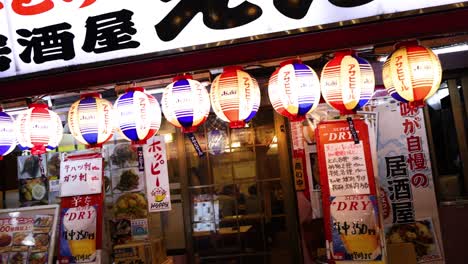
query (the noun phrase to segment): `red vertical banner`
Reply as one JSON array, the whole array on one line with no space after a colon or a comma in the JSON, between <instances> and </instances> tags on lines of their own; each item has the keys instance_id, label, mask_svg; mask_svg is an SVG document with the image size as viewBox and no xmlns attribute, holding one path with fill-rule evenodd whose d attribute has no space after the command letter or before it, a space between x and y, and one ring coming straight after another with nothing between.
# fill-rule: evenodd
<instances>
[{"instance_id":1,"label":"red vertical banner","mask_svg":"<svg viewBox=\"0 0 468 264\"><path fill-rule=\"evenodd\" d=\"M363 120L339 120L322 122L318 125L316 134L318 159L320 166L320 175L322 190L324 219L329 263L334 263L338 261L383 261L383 250L381 238L382 230L379 211L369 138L368 128Z\"/></svg>"}]
</instances>

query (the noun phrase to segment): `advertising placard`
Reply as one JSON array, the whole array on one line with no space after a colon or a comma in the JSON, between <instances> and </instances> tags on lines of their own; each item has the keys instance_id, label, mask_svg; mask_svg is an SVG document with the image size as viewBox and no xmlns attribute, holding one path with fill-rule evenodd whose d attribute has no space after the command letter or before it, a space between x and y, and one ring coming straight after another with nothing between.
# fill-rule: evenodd
<instances>
[{"instance_id":1,"label":"advertising placard","mask_svg":"<svg viewBox=\"0 0 468 264\"><path fill-rule=\"evenodd\" d=\"M52 264L53 260L55 245L55 236L58 218L58 213L59 209L58 205L48 205L46 206L39 206L15 209L0 210L0 259L1 263L35 263L42 264L47 263Z\"/></svg>"},{"instance_id":2,"label":"advertising placard","mask_svg":"<svg viewBox=\"0 0 468 264\"><path fill-rule=\"evenodd\" d=\"M151 212L158 212L171 210L170 190L167 163L166 149L165 144L164 137L160 136L155 136L148 140L146 145L144 145L144 155L145 171L146 185L148 204L148 210Z\"/></svg>"},{"instance_id":3,"label":"advertising placard","mask_svg":"<svg viewBox=\"0 0 468 264\"><path fill-rule=\"evenodd\" d=\"M326 121L319 124L316 131L317 150L320 167L320 180L322 185L323 205L324 218L327 243L328 257L330 261L373 261L378 263L384 259L384 254L382 241L383 231L380 220L374 176L368 128L364 120L357 119L349 120Z\"/></svg>"},{"instance_id":4,"label":"advertising placard","mask_svg":"<svg viewBox=\"0 0 468 264\"><path fill-rule=\"evenodd\" d=\"M98 194L102 192L103 162L102 153L71 154L63 153L62 160L60 164L60 193L61 197L66 197L80 195Z\"/></svg>"},{"instance_id":5,"label":"advertising placard","mask_svg":"<svg viewBox=\"0 0 468 264\"><path fill-rule=\"evenodd\" d=\"M95 194L94 195L67 197L62 198L61 205L61 220L60 231L59 254L58 258L60 263L100 263L101 256L102 226L102 214L103 194Z\"/></svg>"},{"instance_id":6,"label":"advertising placard","mask_svg":"<svg viewBox=\"0 0 468 264\"><path fill-rule=\"evenodd\" d=\"M443 256L439 220L427 138L424 117L422 109L410 107L406 104L394 103L386 103L377 106L375 110L379 112L378 137L378 144L377 144L379 164L380 197L382 202L382 213L385 226L387 243L397 243L406 242L414 244L418 262L443 263Z\"/></svg>"}]
</instances>

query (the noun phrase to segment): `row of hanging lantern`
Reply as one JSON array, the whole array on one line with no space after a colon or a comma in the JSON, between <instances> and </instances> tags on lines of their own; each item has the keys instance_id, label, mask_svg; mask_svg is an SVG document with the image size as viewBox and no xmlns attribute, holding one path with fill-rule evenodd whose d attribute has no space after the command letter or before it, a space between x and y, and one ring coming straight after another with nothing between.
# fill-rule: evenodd
<instances>
[{"instance_id":1,"label":"row of hanging lantern","mask_svg":"<svg viewBox=\"0 0 468 264\"><path fill-rule=\"evenodd\" d=\"M337 53L323 68L320 79L314 70L297 59L283 62L269 79L268 92L271 104L278 113L294 121L301 120L316 108L322 95L327 104L336 109L342 114L353 114L371 99L375 84L373 71L369 62L357 56L355 52L350 50ZM229 124L231 128L244 127L256 114L260 105L260 91L257 81L238 66L230 66L214 79L209 94L202 84L188 75L177 76L164 90L162 100L162 111L169 122L186 133L191 133L207 119L211 106L218 117ZM156 99L142 88L132 87L118 97L114 105L96 93L82 95L80 99L71 106L68 115L68 123L72 136L80 142L92 147L99 147L113 137L114 126L126 140L141 144L157 133L161 124L161 109ZM429 49L420 45L416 42L404 42L396 45L396 49L388 57L383 67L383 79L385 88L392 97L404 103L410 103L414 108L423 105L425 100L435 93L440 84L442 70L437 56ZM29 109L20 113L15 121L6 113L0 110L0 157L11 153L17 142L22 150L29 150L33 154L40 154L57 147L62 137L63 129L60 119L57 114L49 110L46 104L31 104Z\"/></svg>"}]
</instances>

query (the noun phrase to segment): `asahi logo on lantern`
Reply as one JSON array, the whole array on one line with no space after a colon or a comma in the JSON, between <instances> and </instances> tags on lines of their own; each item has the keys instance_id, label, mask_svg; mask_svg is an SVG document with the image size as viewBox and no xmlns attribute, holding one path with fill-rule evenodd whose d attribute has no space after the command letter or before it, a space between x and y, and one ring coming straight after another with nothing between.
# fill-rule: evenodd
<instances>
[{"instance_id":1,"label":"asahi logo on lantern","mask_svg":"<svg viewBox=\"0 0 468 264\"><path fill-rule=\"evenodd\" d=\"M406 79L404 70L403 65L403 56L401 55L399 56L397 56L396 59L395 63L397 74L398 80L401 81L401 87L404 92L410 88L406 87L405 82Z\"/></svg>"},{"instance_id":2,"label":"asahi logo on lantern","mask_svg":"<svg viewBox=\"0 0 468 264\"><path fill-rule=\"evenodd\" d=\"M229 89L231 90L223 90L221 94L219 95L224 96L230 96L237 95L237 91L233 89Z\"/></svg>"}]
</instances>

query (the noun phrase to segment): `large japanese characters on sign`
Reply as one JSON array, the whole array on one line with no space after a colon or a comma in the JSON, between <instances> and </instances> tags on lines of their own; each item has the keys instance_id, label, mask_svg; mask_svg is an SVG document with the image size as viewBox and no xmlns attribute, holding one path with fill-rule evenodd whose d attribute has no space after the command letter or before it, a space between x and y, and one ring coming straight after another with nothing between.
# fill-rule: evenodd
<instances>
[{"instance_id":1,"label":"large japanese characters on sign","mask_svg":"<svg viewBox=\"0 0 468 264\"><path fill-rule=\"evenodd\" d=\"M147 141L147 143L144 147L144 156L145 170L146 186L148 202L148 210L151 212L158 212L171 210L170 188L169 183L165 142L163 136L155 136Z\"/></svg>"},{"instance_id":2,"label":"large japanese characters on sign","mask_svg":"<svg viewBox=\"0 0 468 264\"><path fill-rule=\"evenodd\" d=\"M322 185L323 207L328 254L330 260L337 261L375 261L379 263L384 259L383 244L383 231L380 218L374 176L368 128L364 120L346 120L320 122L318 126L316 132L318 158L320 166L320 180Z\"/></svg>"},{"instance_id":3,"label":"large japanese characters on sign","mask_svg":"<svg viewBox=\"0 0 468 264\"><path fill-rule=\"evenodd\" d=\"M79 195L97 194L102 192L103 162L102 156L100 153L82 154L72 154L62 153L62 161L60 165L60 195L63 197Z\"/></svg>"},{"instance_id":4,"label":"large japanese characters on sign","mask_svg":"<svg viewBox=\"0 0 468 264\"><path fill-rule=\"evenodd\" d=\"M0 78L63 67L166 51L174 52L179 48L267 34L361 18L463 2L459 0L416 1L392 0L368 0L360 1L336 0L262 1L258 0L244 1L216 1L206 0L200 1L182 0L178 1L164 0L141 0L137 3L124 0L67 0L63 1L43 0L0 0Z\"/></svg>"},{"instance_id":5,"label":"large japanese characters on sign","mask_svg":"<svg viewBox=\"0 0 468 264\"><path fill-rule=\"evenodd\" d=\"M439 221L427 139L422 109L409 107L408 104L398 103L386 103L379 106L375 109L379 112L378 139L379 176L381 188L380 192L382 203L382 211L386 232L386 239L388 243L410 242L414 244L419 262L442 263L442 251Z\"/></svg>"}]
</instances>

